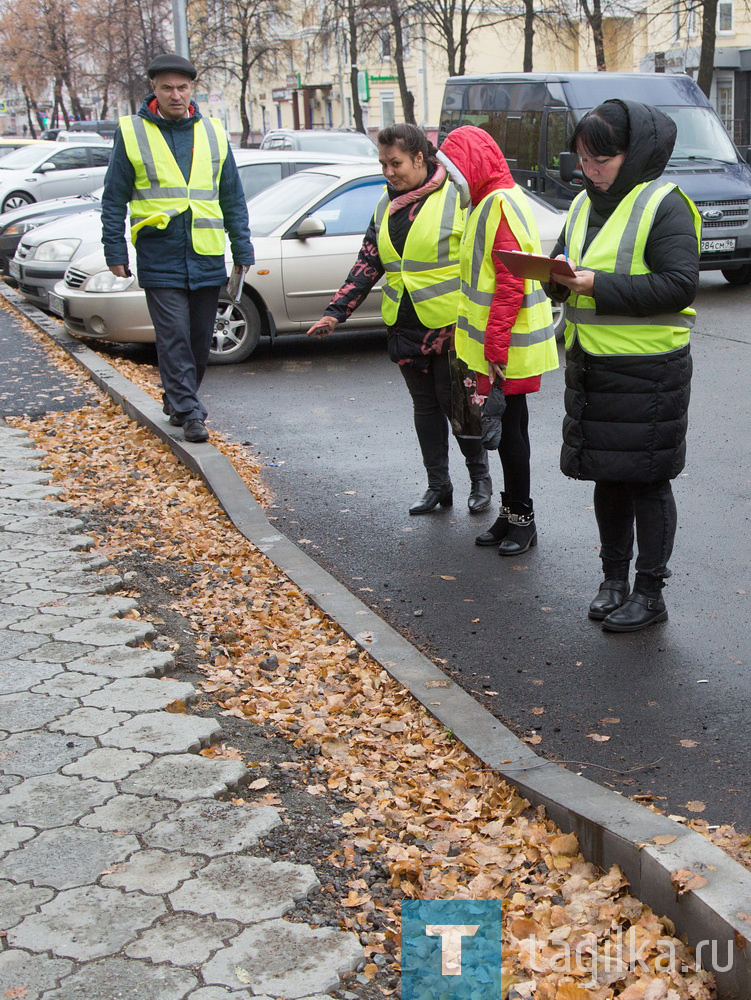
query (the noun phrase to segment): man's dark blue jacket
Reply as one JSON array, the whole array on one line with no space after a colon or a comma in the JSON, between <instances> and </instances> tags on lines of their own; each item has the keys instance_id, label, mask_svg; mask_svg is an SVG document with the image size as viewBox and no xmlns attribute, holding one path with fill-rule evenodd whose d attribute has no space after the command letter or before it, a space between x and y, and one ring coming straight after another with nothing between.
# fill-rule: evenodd
<instances>
[{"instance_id":1,"label":"man's dark blue jacket","mask_svg":"<svg viewBox=\"0 0 751 1000\"><path fill-rule=\"evenodd\" d=\"M197 288L225 284L227 277L224 255L200 255L193 250L191 238L191 214L189 210L170 220L164 231L148 226L139 230L136 246L139 284L143 287ZM125 234L125 220L135 181L135 171L127 155L119 128L106 178L102 206L103 241L107 265L128 265L128 255ZM235 264L250 265L255 261L251 243L246 200L233 155L229 148L219 180L219 200ZM202 117L196 104L191 102L193 113L190 117L176 121L165 119L151 111L155 97L151 93L143 102L138 115L159 127L187 182L192 165L194 124Z\"/></svg>"}]
</instances>

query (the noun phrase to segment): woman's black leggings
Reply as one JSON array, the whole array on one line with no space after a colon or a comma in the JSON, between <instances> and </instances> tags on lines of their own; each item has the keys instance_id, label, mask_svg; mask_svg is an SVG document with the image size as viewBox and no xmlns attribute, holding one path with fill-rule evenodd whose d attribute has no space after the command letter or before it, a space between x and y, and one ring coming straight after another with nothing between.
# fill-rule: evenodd
<instances>
[{"instance_id":1,"label":"woman's black leggings","mask_svg":"<svg viewBox=\"0 0 751 1000\"><path fill-rule=\"evenodd\" d=\"M529 419L526 394L506 395L506 407L502 419L502 436L498 451L504 474L504 491L509 502L526 503L530 498L530 442L528 428Z\"/></svg>"}]
</instances>

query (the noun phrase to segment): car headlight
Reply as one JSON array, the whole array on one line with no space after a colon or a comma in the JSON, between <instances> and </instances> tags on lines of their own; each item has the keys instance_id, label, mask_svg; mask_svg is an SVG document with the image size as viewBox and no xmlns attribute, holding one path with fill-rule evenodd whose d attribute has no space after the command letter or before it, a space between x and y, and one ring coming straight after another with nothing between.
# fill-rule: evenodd
<instances>
[{"instance_id":1,"label":"car headlight","mask_svg":"<svg viewBox=\"0 0 751 1000\"><path fill-rule=\"evenodd\" d=\"M90 277L86 283L84 290L88 292L118 292L123 291L130 287L134 281L134 277L118 277L108 270L99 272Z\"/></svg>"},{"instance_id":2,"label":"car headlight","mask_svg":"<svg viewBox=\"0 0 751 1000\"><path fill-rule=\"evenodd\" d=\"M73 256L82 241L78 239L60 239L45 242L39 245L33 255L33 259L37 261L69 261Z\"/></svg>"},{"instance_id":3,"label":"car headlight","mask_svg":"<svg viewBox=\"0 0 751 1000\"><path fill-rule=\"evenodd\" d=\"M20 221L11 224L6 228L0 229L0 234L10 236L22 235L36 228L43 223L39 222L33 221Z\"/></svg>"}]
</instances>

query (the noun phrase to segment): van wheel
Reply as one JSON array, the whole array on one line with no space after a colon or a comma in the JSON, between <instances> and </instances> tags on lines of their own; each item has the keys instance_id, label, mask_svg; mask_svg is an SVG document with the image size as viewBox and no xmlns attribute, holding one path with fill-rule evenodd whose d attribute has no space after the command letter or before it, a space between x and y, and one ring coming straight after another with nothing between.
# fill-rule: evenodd
<instances>
[{"instance_id":1,"label":"van wheel","mask_svg":"<svg viewBox=\"0 0 751 1000\"><path fill-rule=\"evenodd\" d=\"M209 357L209 363L214 365L240 363L251 355L258 345L261 333L261 319L258 309L244 292L239 301L233 302L224 292L220 294L218 309Z\"/></svg>"},{"instance_id":2,"label":"van wheel","mask_svg":"<svg viewBox=\"0 0 751 1000\"><path fill-rule=\"evenodd\" d=\"M10 211L34 202L34 198L24 192L16 191L7 195L2 204L2 212Z\"/></svg>"},{"instance_id":3,"label":"van wheel","mask_svg":"<svg viewBox=\"0 0 751 1000\"><path fill-rule=\"evenodd\" d=\"M722 269L722 273L725 278L730 284L738 286L745 285L751 283L751 264L747 264L742 267L730 269Z\"/></svg>"},{"instance_id":4,"label":"van wheel","mask_svg":"<svg viewBox=\"0 0 751 1000\"><path fill-rule=\"evenodd\" d=\"M564 305L552 303L553 325L555 336L557 342L563 342L564 338L565 324L565 316Z\"/></svg>"}]
</instances>

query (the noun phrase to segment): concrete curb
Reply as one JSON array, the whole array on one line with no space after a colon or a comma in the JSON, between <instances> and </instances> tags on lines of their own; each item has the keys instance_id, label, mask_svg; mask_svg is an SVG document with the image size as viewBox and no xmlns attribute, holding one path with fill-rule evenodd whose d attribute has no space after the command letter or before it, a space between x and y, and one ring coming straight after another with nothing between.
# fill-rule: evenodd
<instances>
[{"instance_id":1,"label":"concrete curb","mask_svg":"<svg viewBox=\"0 0 751 1000\"><path fill-rule=\"evenodd\" d=\"M751 994L751 950L745 938L751 933L751 874L701 835L536 755L528 746L305 553L272 526L228 459L210 444L189 445L169 426L157 402L122 376L94 352L64 332L59 323L28 303L7 286L1 290L7 301L70 354L128 415L161 438L190 470L203 478L240 532L264 553L349 635L488 766L512 784L534 805L544 805L551 818L565 831L576 831L584 857L605 870L616 863L623 871L635 896L675 923L679 936L685 934L691 947L698 948L702 966L715 972L721 1000L746 1000ZM678 895L669 877L678 869L687 869L708 879L705 887ZM675 836L669 845L654 844L654 837Z\"/></svg>"}]
</instances>

